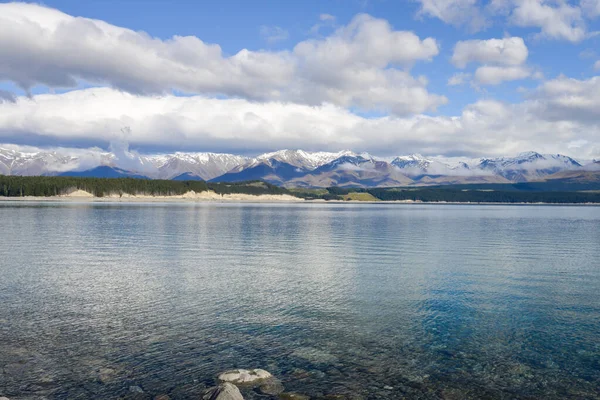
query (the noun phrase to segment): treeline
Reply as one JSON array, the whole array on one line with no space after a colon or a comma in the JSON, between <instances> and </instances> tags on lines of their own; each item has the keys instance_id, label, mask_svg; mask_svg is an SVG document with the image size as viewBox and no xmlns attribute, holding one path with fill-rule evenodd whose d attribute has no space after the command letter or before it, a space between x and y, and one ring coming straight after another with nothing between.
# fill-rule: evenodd
<instances>
[{"instance_id":1,"label":"treeline","mask_svg":"<svg viewBox=\"0 0 600 400\"><path fill-rule=\"evenodd\" d=\"M350 193L367 193L382 201L401 201L481 203L600 203L600 192L580 192L497 190L456 187L450 186L429 188L343 188L333 187L325 189L286 189L261 181L253 181L234 183L215 183L200 181L155 180L128 178L98 178L35 176L29 177L0 175L0 196L9 197L21 197L26 196L47 197L64 195L77 190L82 190L99 197L124 194L166 196L182 195L190 191L198 193L209 190L221 194L229 194L238 193L255 195L268 194L287 194L307 199L342 200Z\"/></svg>"},{"instance_id":2,"label":"treeline","mask_svg":"<svg viewBox=\"0 0 600 400\"><path fill-rule=\"evenodd\" d=\"M198 193L204 191L211 190L219 194L243 193L256 195L265 194L290 194L286 189L260 181L233 183L209 183L201 181L150 180L130 178L93 178L38 176L8 176L0 175L0 196L9 197L18 197L29 196L46 197L64 195L77 190L82 190L99 197L124 194L166 196L181 195L191 191Z\"/></svg>"},{"instance_id":3,"label":"treeline","mask_svg":"<svg viewBox=\"0 0 600 400\"><path fill-rule=\"evenodd\" d=\"M530 192L511 190L458 189L451 186L443 188L438 187L434 188L348 188L330 187L326 191L309 189L294 191L296 195L309 199L342 200L350 193L368 193L377 199L383 201L409 201L432 202L481 203L594 203L600 203L600 192Z\"/></svg>"},{"instance_id":4,"label":"treeline","mask_svg":"<svg viewBox=\"0 0 600 400\"><path fill-rule=\"evenodd\" d=\"M407 200L427 202L463 202L486 203L600 203L600 193L574 192L529 192L507 191L462 190L448 189L425 189L408 190L388 189L368 189L367 191L375 197L384 201L394 201Z\"/></svg>"}]
</instances>

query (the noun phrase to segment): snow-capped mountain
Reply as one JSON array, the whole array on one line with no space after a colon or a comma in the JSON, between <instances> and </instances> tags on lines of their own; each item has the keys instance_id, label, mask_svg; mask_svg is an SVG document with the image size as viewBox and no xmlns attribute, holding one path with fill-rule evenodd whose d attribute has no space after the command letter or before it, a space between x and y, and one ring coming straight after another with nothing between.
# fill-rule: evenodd
<instances>
[{"instance_id":1,"label":"snow-capped mountain","mask_svg":"<svg viewBox=\"0 0 600 400\"><path fill-rule=\"evenodd\" d=\"M8 175L22 175L26 176L41 175L53 175L72 170L92 168L99 165L111 163L112 155L93 150L87 151L83 151L78 155L71 155L65 154L55 151L21 151L9 148L0 148L0 173Z\"/></svg>"},{"instance_id":2,"label":"snow-capped mountain","mask_svg":"<svg viewBox=\"0 0 600 400\"><path fill-rule=\"evenodd\" d=\"M490 171L507 179L513 182L521 182L541 179L549 175L565 170L572 170L581 168L581 164L569 157L558 154L542 154L534 152L519 153L516 157L506 157L487 159L481 159L477 167L482 170Z\"/></svg>"},{"instance_id":3,"label":"snow-capped mountain","mask_svg":"<svg viewBox=\"0 0 600 400\"><path fill-rule=\"evenodd\" d=\"M447 161L434 158L426 158L419 154L413 154L406 156L399 156L392 160L391 164L402 170L407 176L416 177L430 176L447 175L472 175L469 165L465 162L451 163Z\"/></svg>"},{"instance_id":4,"label":"snow-capped mountain","mask_svg":"<svg viewBox=\"0 0 600 400\"><path fill-rule=\"evenodd\" d=\"M251 161L257 163L271 160L275 160L289 164L298 167L313 170L332 161L344 156L352 156L357 155L351 151L347 150L337 152L308 152L301 150L289 150L287 149L274 152L261 154Z\"/></svg>"},{"instance_id":5,"label":"snow-capped mountain","mask_svg":"<svg viewBox=\"0 0 600 400\"><path fill-rule=\"evenodd\" d=\"M8 145L0 148L0 174L15 175L61 175L73 173L83 176L92 176L104 171L101 167L108 167L125 174L156 179L197 179L217 181L233 181L262 179L279 185L308 187L313 186L350 185L354 186L391 185L435 185L457 183L501 183L543 180L548 176L565 171L600 171L600 163L595 161L584 166L572 158L557 154L550 155L533 152L522 153L514 157L484 158L479 159L428 157L417 154L405 155L385 159L372 156L367 153L356 153L351 151L329 152L309 152L301 150L284 150L262 154L252 158L233 154L213 153L193 153L179 152L171 154L144 155L124 149L109 152L99 149L61 149L45 150Z\"/></svg>"},{"instance_id":6,"label":"snow-capped mountain","mask_svg":"<svg viewBox=\"0 0 600 400\"><path fill-rule=\"evenodd\" d=\"M170 179L186 173L192 176L208 180L224 174L234 168L247 162L248 158L236 155L220 153L189 153L177 152L179 153L161 155L147 156L140 156L140 161L149 163L154 167L155 171L146 174L153 178L164 179Z\"/></svg>"},{"instance_id":7,"label":"snow-capped mountain","mask_svg":"<svg viewBox=\"0 0 600 400\"><path fill-rule=\"evenodd\" d=\"M0 173L8 175L54 175L70 171L82 171L89 170L102 166L116 167L155 179L171 179L184 173L188 173L206 180L222 175L237 166L246 162L249 158L237 155L214 153L182 153L151 155L140 155L136 153L128 153L119 157L112 153L98 150L90 150L68 151L74 154L64 154L57 151L30 151L26 152L8 148L0 148Z\"/></svg>"},{"instance_id":8,"label":"snow-capped mountain","mask_svg":"<svg viewBox=\"0 0 600 400\"><path fill-rule=\"evenodd\" d=\"M413 180L404 174L396 167L385 161L376 159L367 153L362 153L359 155L355 154L342 156L307 173L303 176L294 179L286 183L286 186L293 187L327 187L331 186L348 187L381 187L404 186L414 184Z\"/></svg>"}]
</instances>

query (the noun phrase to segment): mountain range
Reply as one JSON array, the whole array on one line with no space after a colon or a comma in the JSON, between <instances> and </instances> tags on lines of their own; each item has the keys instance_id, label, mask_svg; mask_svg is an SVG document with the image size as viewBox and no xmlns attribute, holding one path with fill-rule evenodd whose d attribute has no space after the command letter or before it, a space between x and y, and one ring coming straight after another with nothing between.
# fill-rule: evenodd
<instances>
[{"instance_id":1,"label":"mountain range","mask_svg":"<svg viewBox=\"0 0 600 400\"><path fill-rule=\"evenodd\" d=\"M27 152L0 147L0 175L49 175L111 177L128 177L153 179L202 180L218 182L234 182L250 180L261 180L287 187L372 187L417 186L478 183L507 183L541 181L551 179L596 179L600 172L600 162L580 162L570 157L558 154L522 153L514 157L484 158L471 159L459 158L426 157L416 154L385 158L375 157L369 154L349 151L334 152L309 152L301 150L283 150L252 157L219 153L189 153L179 152L171 154L141 155L130 152L109 153L98 150L82 150L76 154L67 155L58 151L37 151Z\"/></svg>"}]
</instances>

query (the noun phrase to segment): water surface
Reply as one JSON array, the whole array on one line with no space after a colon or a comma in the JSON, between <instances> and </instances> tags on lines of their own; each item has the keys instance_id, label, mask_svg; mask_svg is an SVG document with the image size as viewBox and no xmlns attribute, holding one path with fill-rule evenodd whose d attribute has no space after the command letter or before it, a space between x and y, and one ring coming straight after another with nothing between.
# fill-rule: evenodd
<instances>
[{"instance_id":1,"label":"water surface","mask_svg":"<svg viewBox=\"0 0 600 400\"><path fill-rule=\"evenodd\" d=\"M0 203L0 394L14 398L84 399L147 398L166 393L173 399L196 399L221 371L232 368L265 368L281 379L287 389L317 398L379 399L451 399L600 398L600 207L316 204L163 204L11 203ZM129 386L140 386L144 394L130 393ZM250 389L245 398L260 398Z\"/></svg>"}]
</instances>

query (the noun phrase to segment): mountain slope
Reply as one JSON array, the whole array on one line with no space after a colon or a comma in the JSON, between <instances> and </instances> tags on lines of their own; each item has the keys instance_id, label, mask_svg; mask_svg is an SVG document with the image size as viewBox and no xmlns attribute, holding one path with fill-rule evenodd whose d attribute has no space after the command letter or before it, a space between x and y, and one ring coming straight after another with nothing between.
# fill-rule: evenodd
<instances>
[{"instance_id":1,"label":"mountain slope","mask_svg":"<svg viewBox=\"0 0 600 400\"><path fill-rule=\"evenodd\" d=\"M144 179L148 179L148 177L137 174L118 168L106 166L101 166L89 170L81 171L71 171L58 174L59 176L82 177L109 178L129 178Z\"/></svg>"},{"instance_id":2,"label":"mountain slope","mask_svg":"<svg viewBox=\"0 0 600 400\"><path fill-rule=\"evenodd\" d=\"M269 159L262 161L252 161L250 164L235 168L230 172L209 181L214 182L238 182L252 180L263 180L267 182L280 185L294 178L305 175L309 170L273 159Z\"/></svg>"},{"instance_id":3,"label":"mountain slope","mask_svg":"<svg viewBox=\"0 0 600 400\"><path fill-rule=\"evenodd\" d=\"M482 159L477 167L482 170L492 172L505 178L513 182L523 182L537 180L549 175L565 170L572 170L581 168L581 164L569 157L557 154L555 155L544 155L534 152L520 153L517 157L506 157L490 159Z\"/></svg>"},{"instance_id":4,"label":"mountain slope","mask_svg":"<svg viewBox=\"0 0 600 400\"><path fill-rule=\"evenodd\" d=\"M535 182L546 179L575 179L577 171L591 171L600 170L600 163L593 162L584 166L572 158L557 154L549 155L532 152L522 153L514 157L484 158L479 159L427 157L418 154L401 155L387 161L382 160L365 153L359 154L349 151L333 152L309 152L301 150L284 150L262 154L254 158L231 154L215 153L192 153L180 152L171 154L143 155L128 151L112 153L96 149L58 149L50 151L28 148L24 151L15 146L9 145L5 148L0 147L0 174L13 175L51 175L66 174L70 176L108 176L115 177L130 176L157 179L192 180L208 180L216 182L236 182L248 180L262 180L279 185L305 187L349 186L360 187L389 186L423 186L457 184L493 184L527 182ZM593 179L590 174L581 174L579 179Z\"/></svg>"},{"instance_id":5,"label":"mountain slope","mask_svg":"<svg viewBox=\"0 0 600 400\"><path fill-rule=\"evenodd\" d=\"M374 187L405 186L414 182L405 175L401 173L399 169L386 162L360 156L355 156L346 155L319 167L307 174L287 182L284 186L291 187L328 187L332 186L347 187Z\"/></svg>"},{"instance_id":6,"label":"mountain slope","mask_svg":"<svg viewBox=\"0 0 600 400\"><path fill-rule=\"evenodd\" d=\"M289 164L298 167L305 169L312 170L330 162L343 156L355 154L353 152L346 150L338 152L308 152L301 150L286 150L288 149L269 153L261 154L255 158L257 161L274 160Z\"/></svg>"},{"instance_id":7,"label":"mountain slope","mask_svg":"<svg viewBox=\"0 0 600 400\"><path fill-rule=\"evenodd\" d=\"M150 174L153 178L168 179L172 179L185 173L202 178L204 180L208 180L224 174L248 160L246 157L230 154L218 153L180 153L152 156L141 156L140 158L147 161L153 165L156 171Z\"/></svg>"}]
</instances>

